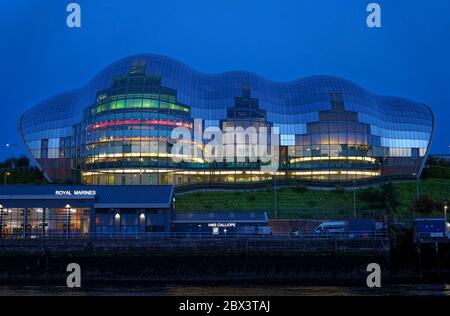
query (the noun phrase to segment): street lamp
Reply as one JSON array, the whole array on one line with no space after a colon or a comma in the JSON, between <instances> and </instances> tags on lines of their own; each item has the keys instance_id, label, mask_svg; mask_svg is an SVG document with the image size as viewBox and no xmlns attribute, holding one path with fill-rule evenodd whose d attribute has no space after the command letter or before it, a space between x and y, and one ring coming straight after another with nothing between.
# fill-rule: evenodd
<instances>
[{"instance_id":1,"label":"street lamp","mask_svg":"<svg viewBox=\"0 0 450 316\"><path fill-rule=\"evenodd\" d=\"M115 233L120 233L122 230L121 216L119 208L115 210L116 213L114 217L114 227Z\"/></svg>"},{"instance_id":2,"label":"street lamp","mask_svg":"<svg viewBox=\"0 0 450 316\"><path fill-rule=\"evenodd\" d=\"M274 181L274 212L275 218L277 221L277 183L276 172L274 172L274 177L273 175Z\"/></svg>"},{"instance_id":3,"label":"street lamp","mask_svg":"<svg viewBox=\"0 0 450 316\"><path fill-rule=\"evenodd\" d=\"M356 219L356 195L355 188L356 182L357 181L353 180L353 205L354 219Z\"/></svg>"},{"instance_id":4,"label":"street lamp","mask_svg":"<svg viewBox=\"0 0 450 316\"><path fill-rule=\"evenodd\" d=\"M445 226L446 236L448 232L447 225L447 211L448 207L446 203L444 206L444 212Z\"/></svg>"},{"instance_id":5,"label":"street lamp","mask_svg":"<svg viewBox=\"0 0 450 316\"><path fill-rule=\"evenodd\" d=\"M7 171L6 167L5 169L4 172L4 185L6 185L7 180L7 176L11 175L11 173ZM8 143L4 145L7 149L11 149L18 146L17 144ZM15 167L14 157L13 156L11 152L11 169L14 169Z\"/></svg>"},{"instance_id":6,"label":"street lamp","mask_svg":"<svg viewBox=\"0 0 450 316\"><path fill-rule=\"evenodd\" d=\"M7 176L10 176L11 174L11 173L5 170L4 173L4 185L8 184L7 183Z\"/></svg>"},{"instance_id":7,"label":"street lamp","mask_svg":"<svg viewBox=\"0 0 450 316\"><path fill-rule=\"evenodd\" d=\"M416 197L418 201L420 197L420 192L419 185L420 177L419 173L413 173L413 176L417 177L416 178Z\"/></svg>"},{"instance_id":8,"label":"street lamp","mask_svg":"<svg viewBox=\"0 0 450 316\"><path fill-rule=\"evenodd\" d=\"M2 238L3 234L3 205L0 204L0 238Z\"/></svg>"},{"instance_id":9,"label":"street lamp","mask_svg":"<svg viewBox=\"0 0 450 316\"><path fill-rule=\"evenodd\" d=\"M69 238L70 232L70 210L71 206L68 204L65 206L66 210L66 226L67 224L66 233L66 237Z\"/></svg>"}]
</instances>

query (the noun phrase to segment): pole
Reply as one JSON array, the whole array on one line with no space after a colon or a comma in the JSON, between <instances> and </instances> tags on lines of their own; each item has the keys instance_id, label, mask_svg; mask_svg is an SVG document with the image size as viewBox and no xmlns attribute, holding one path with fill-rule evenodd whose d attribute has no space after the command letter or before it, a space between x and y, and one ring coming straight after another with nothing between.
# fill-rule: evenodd
<instances>
[{"instance_id":1,"label":"pole","mask_svg":"<svg viewBox=\"0 0 450 316\"><path fill-rule=\"evenodd\" d=\"M276 171L274 174L274 207L275 219L277 219L277 188Z\"/></svg>"},{"instance_id":2,"label":"pole","mask_svg":"<svg viewBox=\"0 0 450 316\"><path fill-rule=\"evenodd\" d=\"M27 234L28 218L28 208L24 208L23 213L24 216L23 221L23 225L22 238L25 239L26 239Z\"/></svg>"},{"instance_id":3,"label":"pole","mask_svg":"<svg viewBox=\"0 0 450 316\"><path fill-rule=\"evenodd\" d=\"M353 181L353 203L354 219L356 219L356 199L355 184L357 182Z\"/></svg>"},{"instance_id":4,"label":"pole","mask_svg":"<svg viewBox=\"0 0 450 316\"><path fill-rule=\"evenodd\" d=\"M447 210L448 206L446 204L444 207L444 213L445 225L445 229L446 235L448 234L447 223Z\"/></svg>"},{"instance_id":5,"label":"pole","mask_svg":"<svg viewBox=\"0 0 450 316\"><path fill-rule=\"evenodd\" d=\"M41 226L42 224L41 233L41 237L43 241L45 237L45 229L46 213L46 209L45 206L42 210L42 221Z\"/></svg>"},{"instance_id":6,"label":"pole","mask_svg":"<svg viewBox=\"0 0 450 316\"><path fill-rule=\"evenodd\" d=\"M66 205L66 226L67 224L66 233L66 237L68 240L70 233L70 220L69 216L70 210L70 205Z\"/></svg>"},{"instance_id":7,"label":"pole","mask_svg":"<svg viewBox=\"0 0 450 316\"><path fill-rule=\"evenodd\" d=\"M0 205L0 240L3 236L3 207L4 206Z\"/></svg>"},{"instance_id":8,"label":"pole","mask_svg":"<svg viewBox=\"0 0 450 316\"><path fill-rule=\"evenodd\" d=\"M15 169L16 168L14 160L13 151L11 150L11 169ZM6 169L5 168L4 175L4 185L8 184L7 183L8 170ZM8 148L8 149L13 149L13 148L18 146L17 144L13 144L9 143L4 146Z\"/></svg>"},{"instance_id":9,"label":"pole","mask_svg":"<svg viewBox=\"0 0 450 316\"><path fill-rule=\"evenodd\" d=\"M418 201L420 197L419 184L419 174L416 174L416 193L417 199Z\"/></svg>"},{"instance_id":10,"label":"pole","mask_svg":"<svg viewBox=\"0 0 450 316\"><path fill-rule=\"evenodd\" d=\"M70 235L70 209L69 207L67 214L67 236L69 239Z\"/></svg>"}]
</instances>

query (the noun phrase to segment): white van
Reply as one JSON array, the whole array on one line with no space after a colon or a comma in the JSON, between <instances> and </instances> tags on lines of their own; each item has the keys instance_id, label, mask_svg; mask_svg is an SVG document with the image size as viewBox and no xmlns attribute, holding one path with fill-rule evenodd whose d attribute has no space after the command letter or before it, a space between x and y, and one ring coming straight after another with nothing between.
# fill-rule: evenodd
<instances>
[{"instance_id":1,"label":"white van","mask_svg":"<svg viewBox=\"0 0 450 316\"><path fill-rule=\"evenodd\" d=\"M346 222L344 221L332 221L328 222L323 222L313 231L317 234L340 234L345 233L346 227Z\"/></svg>"}]
</instances>

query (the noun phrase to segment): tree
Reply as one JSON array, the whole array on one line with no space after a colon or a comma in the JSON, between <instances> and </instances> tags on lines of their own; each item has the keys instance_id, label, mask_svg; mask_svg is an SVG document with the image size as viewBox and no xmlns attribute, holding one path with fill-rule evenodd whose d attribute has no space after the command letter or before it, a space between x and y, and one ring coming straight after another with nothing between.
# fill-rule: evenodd
<instances>
[{"instance_id":1,"label":"tree","mask_svg":"<svg viewBox=\"0 0 450 316\"><path fill-rule=\"evenodd\" d=\"M386 183L388 184L383 184L381 188L382 200L383 205L387 212L391 214L395 213L397 209L400 205L400 200L398 194L398 193L392 183Z\"/></svg>"},{"instance_id":2,"label":"tree","mask_svg":"<svg viewBox=\"0 0 450 316\"><path fill-rule=\"evenodd\" d=\"M427 195L421 195L419 199L415 201L414 205L414 209L416 212L425 213L430 213L433 211L437 211L443 209L443 206L441 202L434 200L430 197Z\"/></svg>"},{"instance_id":3,"label":"tree","mask_svg":"<svg viewBox=\"0 0 450 316\"><path fill-rule=\"evenodd\" d=\"M396 212L397 208L400 206L400 202L398 194L395 188L392 183L381 185L381 189L377 188L371 188L364 191L360 193L360 198L366 202L371 209L384 210L387 212L392 214Z\"/></svg>"},{"instance_id":4,"label":"tree","mask_svg":"<svg viewBox=\"0 0 450 316\"><path fill-rule=\"evenodd\" d=\"M47 183L42 173L38 168L30 166L30 162L28 158L22 155L18 158L13 157L9 158L2 162L0 162L0 180L2 184L4 181L8 184L30 184L28 183L38 184Z\"/></svg>"},{"instance_id":5,"label":"tree","mask_svg":"<svg viewBox=\"0 0 450 316\"><path fill-rule=\"evenodd\" d=\"M30 167L30 162L28 158L26 156L22 155L17 159L16 160L16 167L19 168L23 168Z\"/></svg>"},{"instance_id":6,"label":"tree","mask_svg":"<svg viewBox=\"0 0 450 316\"><path fill-rule=\"evenodd\" d=\"M362 200L367 203L367 204L370 209L374 209L376 210L383 209L383 205L381 195L381 190L376 188L368 188L370 189L363 190L359 195L361 200Z\"/></svg>"}]
</instances>

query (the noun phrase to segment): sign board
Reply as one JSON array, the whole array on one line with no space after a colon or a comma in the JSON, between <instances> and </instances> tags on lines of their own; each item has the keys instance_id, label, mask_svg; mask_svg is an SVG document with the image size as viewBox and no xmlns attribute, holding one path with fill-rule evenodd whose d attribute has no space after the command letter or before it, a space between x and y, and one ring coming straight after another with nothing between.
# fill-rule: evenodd
<instances>
[{"instance_id":1,"label":"sign board","mask_svg":"<svg viewBox=\"0 0 450 316\"><path fill-rule=\"evenodd\" d=\"M230 222L228 223L208 223L208 227L227 228L225 227L236 227L236 223Z\"/></svg>"},{"instance_id":2,"label":"sign board","mask_svg":"<svg viewBox=\"0 0 450 316\"><path fill-rule=\"evenodd\" d=\"M56 190L55 192L55 196L94 196L96 195L96 191L94 190Z\"/></svg>"}]
</instances>

